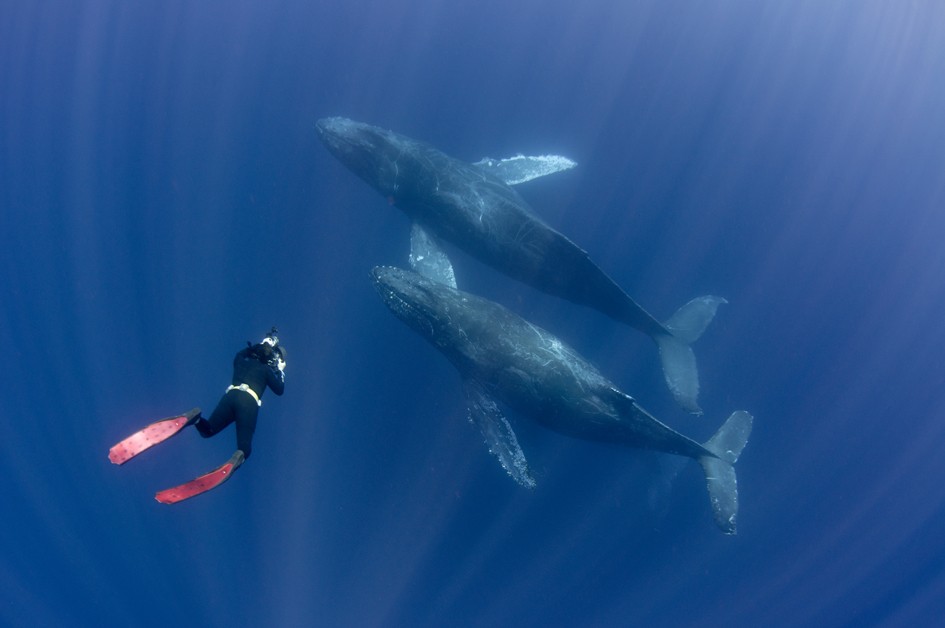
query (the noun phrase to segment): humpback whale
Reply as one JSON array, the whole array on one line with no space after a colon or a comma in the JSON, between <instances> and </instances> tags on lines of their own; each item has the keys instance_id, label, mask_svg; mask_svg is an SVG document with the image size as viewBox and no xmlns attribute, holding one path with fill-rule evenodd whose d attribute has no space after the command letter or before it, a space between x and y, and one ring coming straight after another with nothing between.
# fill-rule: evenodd
<instances>
[{"instance_id":1,"label":"humpback whale","mask_svg":"<svg viewBox=\"0 0 945 628\"><path fill-rule=\"evenodd\" d=\"M650 336L658 344L665 380L677 403L692 414L702 414L697 401L699 386L697 368L690 344L699 338L725 299L709 296L695 298L662 323L642 308L590 259L584 250L540 219L511 185L575 165L568 159L550 156L531 158L520 156L505 160L486 159L474 164L455 159L429 145L391 131L339 117L319 119L315 127L322 142L337 159L407 214L414 224L498 270L539 290L595 309Z\"/></svg>"},{"instance_id":2,"label":"humpback whale","mask_svg":"<svg viewBox=\"0 0 945 628\"><path fill-rule=\"evenodd\" d=\"M614 443L697 459L704 470L715 522L727 534L735 534L738 503L734 465L747 441L752 425L752 416L745 411L734 411L712 438L701 444L679 433L654 418L633 399L601 375L597 369L559 339L494 302L456 289L434 278L394 267L375 267L371 273L376 290L393 313L442 352L462 376L470 420L480 429L488 447L511 477L527 488L536 485L515 433L499 407L500 403L549 429L576 438Z\"/></svg>"}]
</instances>

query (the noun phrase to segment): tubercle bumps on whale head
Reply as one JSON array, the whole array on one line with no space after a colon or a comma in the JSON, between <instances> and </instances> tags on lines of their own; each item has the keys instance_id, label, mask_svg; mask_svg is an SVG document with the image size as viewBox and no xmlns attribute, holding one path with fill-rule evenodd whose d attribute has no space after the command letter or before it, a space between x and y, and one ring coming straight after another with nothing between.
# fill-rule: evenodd
<instances>
[{"instance_id":1,"label":"tubercle bumps on whale head","mask_svg":"<svg viewBox=\"0 0 945 628\"><path fill-rule=\"evenodd\" d=\"M367 158L377 153L378 148L373 127L341 117L320 118L315 125L319 138L330 152L346 166L361 174L356 168L363 161L362 168L368 164Z\"/></svg>"},{"instance_id":2,"label":"tubercle bumps on whale head","mask_svg":"<svg viewBox=\"0 0 945 628\"><path fill-rule=\"evenodd\" d=\"M380 291L387 301L390 296L394 296L400 300L413 304L420 304L428 301L426 284L430 281L414 272L391 266L378 266L372 269L371 274L376 288Z\"/></svg>"},{"instance_id":3,"label":"tubercle bumps on whale head","mask_svg":"<svg viewBox=\"0 0 945 628\"><path fill-rule=\"evenodd\" d=\"M430 281L411 271L389 266L377 266L371 272L374 286L384 302L393 314L428 340L434 342L444 330L442 317L438 307L437 299Z\"/></svg>"},{"instance_id":4,"label":"tubercle bumps on whale head","mask_svg":"<svg viewBox=\"0 0 945 628\"><path fill-rule=\"evenodd\" d=\"M394 196L399 190L398 181L404 177L407 157L411 152L412 141L389 130L341 117L320 118L316 123L316 131L320 139L335 158L386 197Z\"/></svg>"},{"instance_id":5,"label":"tubercle bumps on whale head","mask_svg":"<svg viewBox=\"0 0 945 628\"><path fill-rule=\"evenodd\" d=\"M401 318L410 310L416 310L415 306L421 302L420 290L417 284L419 277L409 271L390 266L377 266L372 269L371 274L375 288L381 296L387 306Z\"/></svg>"}]
</instances>

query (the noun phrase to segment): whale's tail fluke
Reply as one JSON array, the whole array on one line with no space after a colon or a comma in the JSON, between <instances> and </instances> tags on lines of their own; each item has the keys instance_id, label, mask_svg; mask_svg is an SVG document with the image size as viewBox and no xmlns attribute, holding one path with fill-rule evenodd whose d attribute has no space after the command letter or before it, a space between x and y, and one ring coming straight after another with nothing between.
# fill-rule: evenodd
<instances>
[{"instance_id":1,"label":"whale's tail fluke","mask_svg":"<svg viewBox=\"0 0 945 628\"><path fill-rule=\"evenodd\" d=\"M737 482L734 465L746 443L751 431L753 418L747 411L737 411L732 413L715 435L702 446L713 455L703 456L698 459L705 473L708 491L715 521L724 533L734 535L736 531L736 519L738 507Z\"/></svg>"},{"instance_id":2,"label":"whale's tail fluke","mask_svg":"<svg viewBox=\"0 0 945 628\"><path fill-rule=\"evenodd\" d=\"M663 326L671 333L653 336L659 348L665 380L677 403L690 413L702 415L702 411L698 404L699 382L695 357L690 345L698 339L715 316L718 306L728 302L721 297L705 296L695 298L680 308Z\"/></svg>"}]
</instances>

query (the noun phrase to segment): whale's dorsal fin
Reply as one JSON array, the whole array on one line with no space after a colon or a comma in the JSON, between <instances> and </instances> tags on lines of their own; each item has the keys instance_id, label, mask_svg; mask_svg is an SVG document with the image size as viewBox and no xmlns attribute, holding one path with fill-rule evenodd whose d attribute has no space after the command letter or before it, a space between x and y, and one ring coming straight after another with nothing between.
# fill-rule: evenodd
<instances>
[{"instance_id":1,"label":"whale's dorsal fin","mask_svg":"<svg viewBox=\"0 0 945 628\"><path fill-rule=\"evenodd\" d=\"M514 185L526 182L536 178L562 171L575 167L578 163L566 157L554 155L525 156L520 154L506 159L499 159L485 158L473 164L497 177L509 185Z\"/></svg>"},{"instance_id":2,"label":"whale's dorsal fin","mask_svg":"<svg viewBox=\"0 0 945 628\"><path fill-rule=\"evenodd\" d=\"M411 231L411 248L409 256L410 265L417 273L431 280L448 285L453 288L457 288L454 271L449 258L440 247L435 237L429 234L417 223L413 223Z\"/></svg>"},{"instance_id":3,"label":"whale's dorsal fin","mask_svg":"<svg viewBox=\"0 0 945 628\"><path fill-rule=\"evenodd\" d=\"M513 479L526 488L534 488L536 483L529 470L527 462L511 426L498 407L495 401L483 388L481 384L475 381L466 381L464 386L468 407L469 418L480 430L489 449L498 459L501 465Z\"/></svg>"}]
</instances>

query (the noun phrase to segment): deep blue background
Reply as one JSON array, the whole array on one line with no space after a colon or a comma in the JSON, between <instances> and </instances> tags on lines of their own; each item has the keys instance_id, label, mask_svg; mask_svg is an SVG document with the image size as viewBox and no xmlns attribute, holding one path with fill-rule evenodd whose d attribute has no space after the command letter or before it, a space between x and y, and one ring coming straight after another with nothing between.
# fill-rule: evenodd
<instances>
[{"instance_id":1,"label":"deep blue background","mask_svg":"<svg viewBox=\"0 0 945 628\"><path fill-rule=\"evenodd\" d=\"M321 2L38 2L3 3L0 18L0 328L4 384L0 412L0 623L11 626L594 625L927 625L945 612L945 6L937 2L590 1L575 3L422 0ZM724 537L713 525L699 467L621 449L573 441L517 421L515 427L540 484L529 493L505 476L465 418L460 383L449 363L388 313L367 280L373 264L405 264L409 226L403 216L330 157L314 136L314 121L325 115L345 115L429 141L460 159L558 152L578 160L578 169L520 186L539 214L579 244L644 306L661 318L696 294L720 294L730 299L697 347L706 417L691 418L674 406L661 380L656 351L646 338L588 310L541 295L455 252L453 258L462 287L496 299L563 337L653 413L683 432L704 440L734 408L753 412L756 428L739 464L741 507L738 537ZM232 431L206 441L189 432L119 469L108 462L107 447L147 422L199 404L210 409L228 382L233 352L277 323L290 353L285 397L266 396L251 461L220 490L172 508L156 503L152 493L216 466L234 451Z\"/></svg>"}]
</instances>

